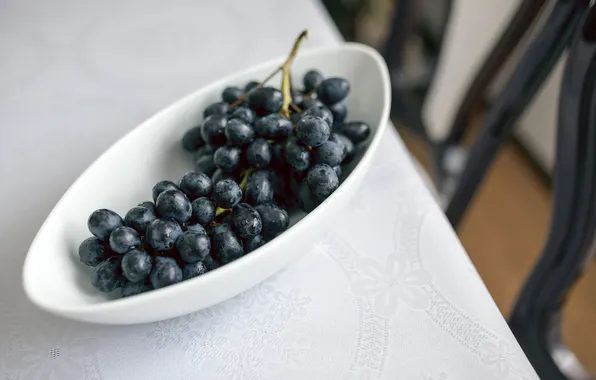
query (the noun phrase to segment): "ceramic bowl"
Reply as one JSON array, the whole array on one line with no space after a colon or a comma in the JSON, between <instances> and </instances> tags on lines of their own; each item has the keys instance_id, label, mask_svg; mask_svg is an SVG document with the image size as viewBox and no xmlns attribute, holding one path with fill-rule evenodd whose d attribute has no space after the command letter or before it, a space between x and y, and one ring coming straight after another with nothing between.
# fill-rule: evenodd
<instances>
[{"instance_id":1,"label":"ceramic bowl","mask_svg":"<svg viewBox=\"0 0 596 380\"><path fill-rule=\"evenodd\" d=\"M219 101L222 90L231 85L242 86L249 81L262 79L280 65L283 57L226 77L187 96L160 112L124 136L103 154L74 182L54 208L38 232L29 250L24 266L23 281L27 296L37 306L53 314L80 321L105 324L136 324L172 318L208 307L233 297L266 279L306 253L311 245L332 226L334 220L345 217L344 213L366 170L387 126L390 103L390 84L387 68L381 56L373 48L350 43L301 51L293 65L293 78L300 79L311 67L320 70L326 77L339 76L347 78L352 86L347 100L349 120L362 120L372 127L367 147L346 171L347 177L338 189L315 210L298 221L299 215L289 230L266 245L231 263L199 277L171 286L120 300L119 294L107 294L96 291L90 284L90 269L79 262L78 247L81 241L90 236L87 226L87 218L95 209L108 208L124 215L128 209L142 201L150 200L152 186L161 179L177 180L186 172L193 169L193 158L181 149L180 140L187 130L201 122L203 109L215 101ZM280 84L280 75L272 79L272 84Z\"/></svg>"}]
</instances>

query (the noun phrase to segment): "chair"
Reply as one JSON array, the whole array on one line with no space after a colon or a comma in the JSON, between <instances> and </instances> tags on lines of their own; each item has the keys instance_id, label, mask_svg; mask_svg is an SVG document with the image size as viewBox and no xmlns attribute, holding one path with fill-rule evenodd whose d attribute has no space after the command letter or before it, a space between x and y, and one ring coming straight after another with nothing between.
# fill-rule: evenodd
<instances>
[{"instance_id":1,"label":"chair","mask_svg":"<svg viewBox=\"0 0 596 380\"><path fill-rule=\"evenodd\" d=\"M538 262L524 286L511 315L509 325L541 379L550 380L578 379L591 379L573 354L565 347L560 335L561 311L570 288L581 274L584 265L591 256L596 226L596 8L591 8L583 18L583 22L575 34L566 66L561 90L557 128L557 160L554 177L554 195L553 216L546 245Z\"/></svg>"},{"instance_id":2,"label":"chair","mask_svg":"<svg viewBox=\"0 0 596 380\"><path fill-rule=\"evenodd\" d=\"M587 1L557 0L552 7L544 23L534 36L489 112L474 143L469 150L463 171L458 174L457 181L446 207L446 214L452 225L457 226L498 150L511 136L516 122L552 69L565 49L572 43L561 90L557 130L558 138L554 179L554 199L553 216L548 239L538 262L522 289L509 321L512 330L542 380L590 379L571 351L565 347L560 334L561 311L567 294L575 280L580 276L584 265L590 255L596 227L596 114L596 11ZM496 45L480 67L457 108L448 135L435 142L429 139L435 153L437 169L437 179L440 185L450 174L445 166L445 153L459 146L472 112L502 64L511 53L546 2L539 0L523 0Z\"/></svg>"}]
</instances>

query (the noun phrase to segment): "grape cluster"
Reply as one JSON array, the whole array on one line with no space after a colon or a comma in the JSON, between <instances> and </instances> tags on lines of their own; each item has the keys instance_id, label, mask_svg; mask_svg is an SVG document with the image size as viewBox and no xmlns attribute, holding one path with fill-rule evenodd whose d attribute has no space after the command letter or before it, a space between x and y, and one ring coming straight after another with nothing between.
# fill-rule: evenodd
<instances>
[{"instance_id":1,"label":"grape cluster","mask_svg":"<svg viewBox=\"0 0 596 380\"><path fill-rule=\"evenodd\" d=\"M182 140L182 148L194 154L196 170L211 176L214 183L224 179L230 179L243 184L244 201L252 205L274 203L289 211L299 208L309 213L339 187L343 166L353 158L359 147L369 136L371 130L367 124L357 121L346 122L347 108L344 101L351 89L347 79L334 77L325 79L318 70L310 70L303 77L303 91L292 91L290 106L285 114L283 109L284 95L280 90L251 81L242 89L238 87L227 87L222 94L222 101L209 105L203 113L204 123L188 130Z\"/></svg>"},{"instance_id":2,"label":"grape cluster","mask_svg":"<svg viewBox=\"0 0 596 380\"><path fill-rule=\"evenodd\" d=\"M96 289L107 293L119 288L124 297L167 286L198 276L237 259L274 239L290 227L290 214L296 210L311 211L339 188L343 165L348 164L370 133L370 127L362 122L346 122L347 108L344 102L350 90L348 80L336 77L326 78L316 70L309 70L303 78L303 91L297 91L282 81L282 91L252 80L242 88L228 86L221 95L221 101L210 105L203 110L204 123L187 131L182 139L182 148L194 155L195 170L184 175L178 183L165 180L157 183L152 190L153 201L143 202L129 210L123 218L113 211L102 208L92 213L88 221L88 227L93 236L83 241L78 249L81 262L93 268L91 282Z\"/></svg>"}]
</instances>

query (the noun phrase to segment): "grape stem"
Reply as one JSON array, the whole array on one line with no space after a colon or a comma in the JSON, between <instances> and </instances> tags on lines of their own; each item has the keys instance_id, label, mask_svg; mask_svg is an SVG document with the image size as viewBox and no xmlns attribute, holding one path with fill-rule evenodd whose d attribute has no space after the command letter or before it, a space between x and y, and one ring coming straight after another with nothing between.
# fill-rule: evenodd
<instances>
[{"instance_id":1,"label":"grape stem","mask_svg":"<svg viewBox=\"0 0 596 380\"><path fill-rule=\"evenodd\" d=\"M297 38L288 56L282 65L276 69L261 82L251 90L243 94L243 95L230 105L230 108L234 108L248 99L249 93L253 90L261 87L274 77L277 73L282 72L282 77L281 90L284 98L281 114L289 118L290 114L290 107L292 99L291 94L291 77L290 72L291 66L296 56L301 43L304 39L309 37L310 32L307 30L303 30Z\"/></svg>"},{"instance_id":2,"label":"grape stem","mask_svg":"<svg viewBox=\"0 0 596 380\"><path fill-rule=\"evenodd\" d=\"M290 116L290 112L289 108L292 100L291 93L291 73L290 75L291 66L297 54L299 48L303 40L308 37L310 33L308 30L303 30L297 38L288 57L279 69L282 71L282 77L281 90L283 94L283 104L280 113L289 119Z\"/></svg>"}]
</instances>

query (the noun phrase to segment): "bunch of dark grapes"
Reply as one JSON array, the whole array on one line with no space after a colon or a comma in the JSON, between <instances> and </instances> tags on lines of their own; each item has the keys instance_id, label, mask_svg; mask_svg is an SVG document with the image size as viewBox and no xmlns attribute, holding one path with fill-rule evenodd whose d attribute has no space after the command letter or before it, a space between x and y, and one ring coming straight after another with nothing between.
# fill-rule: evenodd
<instances>
[{"instance_id":1,"label":"bunch of dark grapes","mask_svg":"<svg viewBox=\"0 0 596 380\"><path fill-rule=\"evenodd\" d=\"M93 267L92 283L99 291L108 292L120 287L122 296L128 296L163 287L198 276L241 257L282 234L290 225L289 215L296 210L310 212L334 192L339 186L343 166L351 160L370 134L369 126L362 122L346 122L347 108L344 102L350 90L347 79L334 77L325 79L317 70L308 71L303 77L303 91L294 91L288 71L304 32L296 43L287 61L276 71L283 71L281 90L252 80L244 88L228 87L222 92L221 99L203 110L204 123L187 131L182 140L182 148L194 154L196 170L188 173L177 183L161 180L152 190L153 201L144 202L129 210L123 219L113 211L105 209L95 211L89 218L88 227L94 236L83 241L79 248L80 261Z\"/></svg>"}]
</instances>

